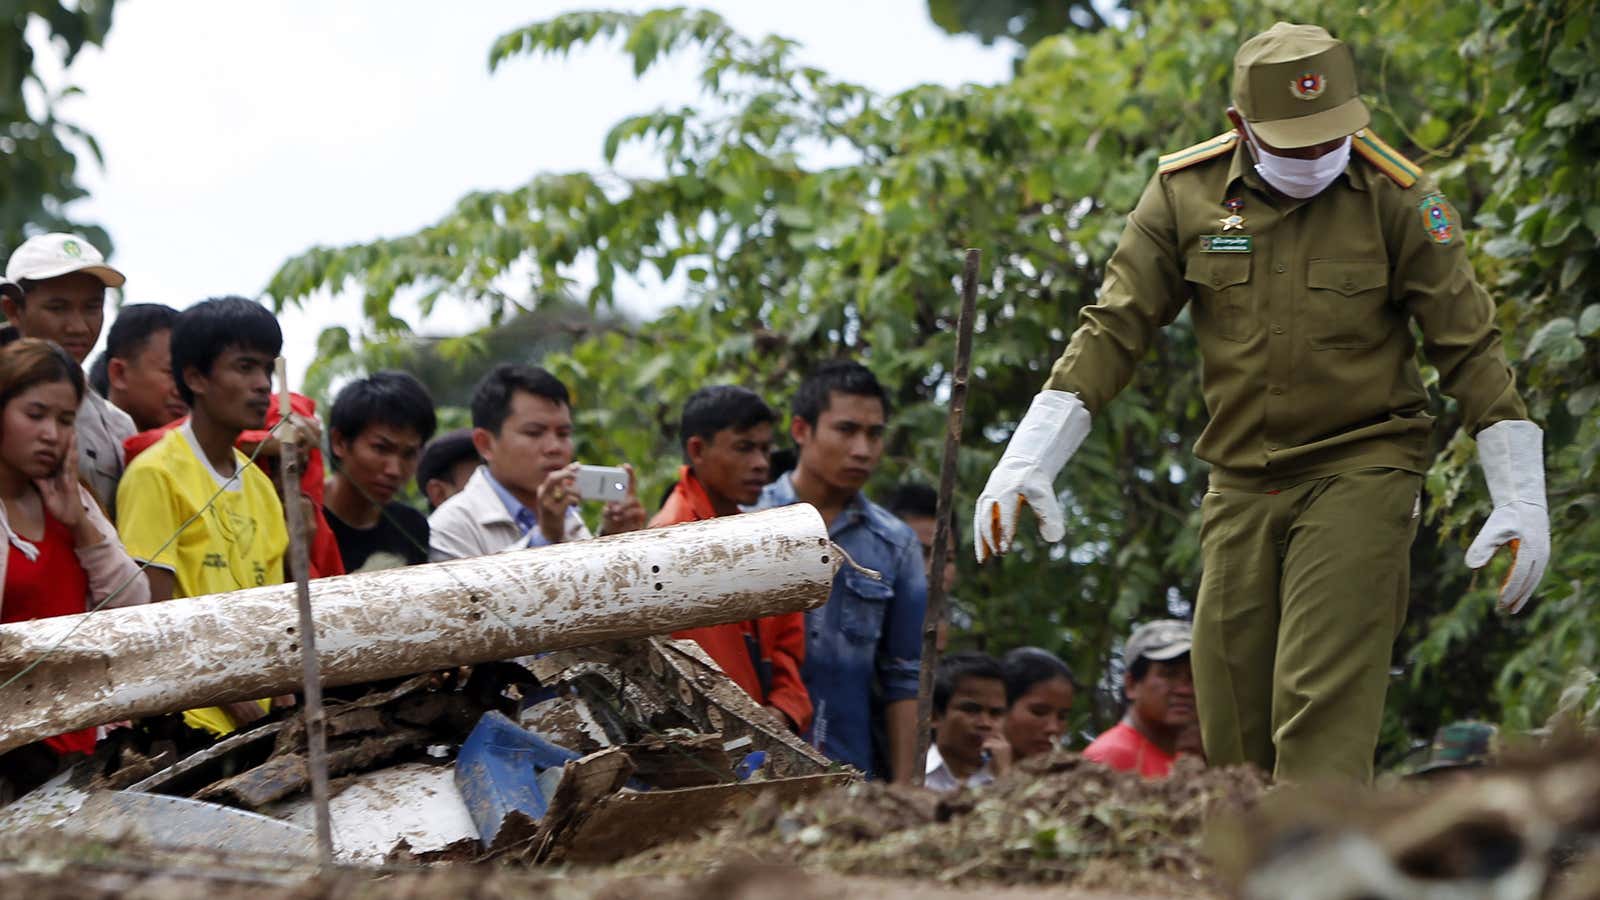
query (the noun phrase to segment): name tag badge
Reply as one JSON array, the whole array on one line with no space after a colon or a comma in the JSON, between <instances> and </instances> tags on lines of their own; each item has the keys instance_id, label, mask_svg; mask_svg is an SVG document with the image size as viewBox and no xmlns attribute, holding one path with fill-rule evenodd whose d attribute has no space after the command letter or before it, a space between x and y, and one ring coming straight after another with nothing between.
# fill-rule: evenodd
<instances>
[{"instance_id":1,"label":"name tag badge","mask_svg":"<svg viewBox=\"0 0 1600 900\"><path fill-rule=\"evenodd\" d=\"M1210 253L1252 253L1252 235L1200 235L1200 251Z\"/></svg>"}]
</instances>

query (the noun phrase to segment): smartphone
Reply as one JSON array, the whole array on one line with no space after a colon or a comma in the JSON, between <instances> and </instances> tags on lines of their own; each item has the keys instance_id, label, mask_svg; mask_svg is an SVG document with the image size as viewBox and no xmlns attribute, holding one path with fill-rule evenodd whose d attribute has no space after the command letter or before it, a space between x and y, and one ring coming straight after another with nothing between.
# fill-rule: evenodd
<instances>
[{"instance_id":1,"label":"smartphone","mask_svg":"<svg viewBox=\"0 0 1600 900\"><path fill-rule=\"evenodd\" d=\"M627 472L619 467L580 465L575 476L576 488L584 499L607 502L618 502L626 500L629 480Z\"/></svg>"}]
</instances>

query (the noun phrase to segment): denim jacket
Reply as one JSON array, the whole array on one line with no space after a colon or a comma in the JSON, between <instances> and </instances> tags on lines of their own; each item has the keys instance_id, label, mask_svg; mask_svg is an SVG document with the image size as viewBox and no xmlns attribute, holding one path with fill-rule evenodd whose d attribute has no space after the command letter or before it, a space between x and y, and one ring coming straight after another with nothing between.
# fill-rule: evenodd
<instances>
[{"instance_id":1,"label":"denim jacket","mask_svg":"<svg viewBox=\"0 0 1600 900\"><path fill-rule=\"evenodd\" d=\"M806 613L806 645L802 676L814 704L814 719L806 738L831 759L853 765L871 777L885 778L873 746L874 719L882 719L881 704L917 697L921 648L921 632L926 606L926 582L920 544L909 526L859 493L829 526L829 536L861 566L882 572L882 581L871 580L845 564L836 574L828 603ZM766 487L754 509L772 508L797 502L789 473Z\"/></svg>"}]
</instances>

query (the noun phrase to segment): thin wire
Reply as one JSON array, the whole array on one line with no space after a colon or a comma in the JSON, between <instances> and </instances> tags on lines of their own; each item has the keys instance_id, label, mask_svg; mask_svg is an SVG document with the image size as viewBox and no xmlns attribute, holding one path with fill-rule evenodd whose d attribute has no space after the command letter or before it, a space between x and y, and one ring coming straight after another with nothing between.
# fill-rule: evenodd
<instances>
[{"instance_id":1,"label":"thin wire","mask_svg":"<svg viewBox=\"0 0 1600 900\"><path fill-rule=\"evenodd\" d=\"M220 485L203 506L182 523L172 535L151 556L158 557L196 521L201 518L242 474L246 466L236 466L234 473ZM66 633L61 636L38 657L0 684L0 692L8 687L47 661L84 624L85 618L79 618ZM139 563L136 570L100 602L85 610L84 616L99 611L129 587L135 579L143 577L146 570L154 564L151 560ZM267 443L263 439L248 457L246 465L253 465ZM278 423L267 429L270 436L286 423L288 419L280 419Z\"/></svg>"}]
</instances>

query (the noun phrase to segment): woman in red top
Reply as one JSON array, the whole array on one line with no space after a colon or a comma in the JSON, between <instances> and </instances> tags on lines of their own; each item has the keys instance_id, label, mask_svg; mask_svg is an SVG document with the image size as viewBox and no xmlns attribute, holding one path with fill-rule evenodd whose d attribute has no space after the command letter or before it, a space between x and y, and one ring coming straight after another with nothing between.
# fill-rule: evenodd
<instances>
[{"instance_id":1,"label":"woman in red top","mask_svg":"<svg viewBox=\"0 0 1600 900\"><path fill-rule=\"evenodd\" d=\"M0 526L7 540L0 556L0 624L86 612L93 605L122 606L149 601L148 583L116 538L116 532L90 494L77 480L75 418L85 390L81 367L56 344L36 339L20 339L0 350ZM91 727L21 748L0 758L0 777L19 793L58 771L67 755L93 751L97 730Z\"/></svg>"}]
</instances>

